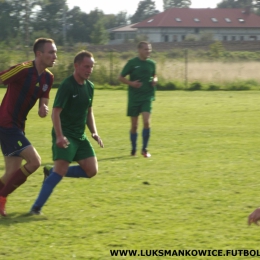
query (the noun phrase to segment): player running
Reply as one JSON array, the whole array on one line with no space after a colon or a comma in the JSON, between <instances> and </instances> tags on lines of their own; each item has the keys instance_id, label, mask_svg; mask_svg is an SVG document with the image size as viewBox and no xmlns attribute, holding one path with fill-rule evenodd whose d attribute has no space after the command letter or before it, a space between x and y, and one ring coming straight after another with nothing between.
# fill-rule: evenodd
<instances>
[{"instance_id":1,"label":"player running","mask_svg":"<svg viewBox=\"0 0 260 260\"><path fill-rule=\"evenodd\" d=\"M124 67L118 79L123 83L128 85L128 101L127 116L131 117L131 123L130 138L132 146L131 155L134 156L136 155L137 143L137 138L138 118L140 114L142 114L143 122L143 132L142 130L143 144L141 154L145 157L149 157L152 155L148 152L147 148L151 130L150 129L151 114L152 108L152 103L155 99L155 87L158 81L156 74L156 65L154 61L149 58L152 48L150 43L143 41L138 44L138 57L129 60ZM130 76L130 80L126 79L127 74Z\"/></svg>"},{"instance_id":2,"label":"player running","mask_svg":"<svg viewBox=\"0 0 260 260\"><path fill-rule=\"evenodd\" d=\"M54 102L52 114L53 127L52 134L52 149L54 165L49 174L48 170L44 168L45 173L48 172L48 176L44 182L38 197L32 207L30 213L34 215L39 215L43 206L48 199L56 185L61 181L63 176L77 178L81 177L88 178L95 176L98 170L98 165L95 153L85 133L86 124L87 125L93 139L103 148L103 143L97 131L92 105L94 93L94 86L92 82L88 80L93 70L94 64L94 59L92 53L85 51L80 51L74 59L74 73L63 81L59 87ZM75 166L69 166L72 161L76 161L79 165Z\"/></svg>"},{"instance_id":3,"label":"player running","mask_svg":"<svg viewBox=\"0 0 260 260\"><path fill-rule=\"evenodd\" d=\"M57 51L56 45L52 39L40 38L35 41L33 49L35 56L34 60L15 65L7 70L0 72L0 84L7 85L7 90L0 106L0 143L2 152L4 156L5 166L5 170L4 174L0 179L0 215L6 216L5 204L7 196L24 183L30 175L40 167L41 159L38 153L25 136L24 132L26 119L29 112L39 98L39 109L38 113L40 117L46 117L48 113L48 107L49 95L53 82L53 74L47 68L53 66L57 57L56 53ZM26 162L23 166L22 163L23 158Z\"/></svg>"}]
</instances>

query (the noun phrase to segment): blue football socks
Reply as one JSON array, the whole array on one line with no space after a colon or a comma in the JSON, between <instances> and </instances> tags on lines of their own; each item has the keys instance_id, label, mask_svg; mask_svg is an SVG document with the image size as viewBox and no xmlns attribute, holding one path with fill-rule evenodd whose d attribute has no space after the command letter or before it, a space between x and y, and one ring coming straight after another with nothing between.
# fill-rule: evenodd
<instances>
[{"instance_id":1,"label":"blue football socks","mask_svg":"<svg viewBox=\"0 0 260 260\"><path fill-rule=\"evenodd\" d=\"M38 197L32 207L32 209L35 209L40 210L42 207L46 202L47 201L56 185L62 180L62 176L54 172L52 172L49 176L44 182L42 186L42 188L38 196Z\"/></svg>"},{"instance_id":2,"label":"blue football socks","mask_svg":"<svg viewBox=\"0 0 260 260\"><path fill-rule=\"evenodd\" d=\"M136 151L136 146L138 134L136 133L131 133L130 131L130 139L132 146L132 150L135 151Z\"/></svg>"},{"instance_id":3,"label":"blue football socks","mask_svg":"<svg viewBox=\"0 0 260 260\"><path fill-rule=\"evenodd\" d=\"M150 128L146 129L144 128L142 132L143 141L143 145L142 150L145 150L147 148L150 135Z\"/></svg>"},{"instance_id":4,"label":"blue football socks","mask_svg":"<svg viewBox=\"0 0 260 260\"><path fill-rule=\"evenodd\" d=\"M69 167L67 172L65 176L65 177L78 178L89 178L86 174L84 170L78 165L79 166L71 166Z\"/></svg>"},{"instance_id":5,"label":"blue football socks","mask_svg":"<svg viewBox=\"0 0 260 260\"><path fill-rule=\"evenodd\" d=\"M79 165L74 165L76 166L70 166L69 165L68 170L65 176L63 177L78 178L89 178L85 172ZM50 170L51 174L53 172L53 168L51 168Z\"/></svg>"}]
</instances>

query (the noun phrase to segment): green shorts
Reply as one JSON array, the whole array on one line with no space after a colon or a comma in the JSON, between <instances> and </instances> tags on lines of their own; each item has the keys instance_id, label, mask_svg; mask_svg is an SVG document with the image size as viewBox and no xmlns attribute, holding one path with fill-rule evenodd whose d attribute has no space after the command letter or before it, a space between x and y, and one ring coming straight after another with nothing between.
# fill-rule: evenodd
<instances>
[{"instance_id":1,"label":"green shorts","mask_svg":"<svg viewBox=\"0 0 260 260\"><path fill-rule=\"evenodd\" d=\"M127 112L127 116L134 117L140 116L138 115L143 112L147 112L151 113L152 109L152 100L144 100L146 101L142 101L128 102Z\"/></svg>"},{"instance_id":2,"label":"green shorts","mask_svg":"<svg viewBox=\"0 0 260 260\"><path fill-rule=\"evenodd\" d=\"M77 139L66 136L70 143L67 148L59 148L56 144L56 136L52 134L52 145L53 161L58 160L64 160L69 162L70 163L73 161L78 161L91 157L95 157L95 153L93 148L91 144L87 138L82 140Z\"/></svg>"}]
</instances>

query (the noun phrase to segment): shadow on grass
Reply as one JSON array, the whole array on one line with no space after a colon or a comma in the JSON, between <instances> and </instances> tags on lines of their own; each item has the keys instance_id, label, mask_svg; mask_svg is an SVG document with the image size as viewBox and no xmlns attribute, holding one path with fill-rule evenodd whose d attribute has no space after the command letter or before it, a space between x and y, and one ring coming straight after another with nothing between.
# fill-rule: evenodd
<instances>
[{"instance_id":1,"label":"shadow on grass","mask_svg":"<svg viewBox=\"0 0 260 260\"><path fill-rule=\"evenodd\" d=\"M42 221L47 220L49 219L45 216L43 215L35 216L37 215L32 215L28 213L21 214L17 213L11 213L4 217L0 217L0 225L4 225L8 226L12 224L24 223L36 221Z\"/></svg>"},{"instance_id":2,"label":"shadow on grass","mask_svg":"<svg viewBox=\"0 0 260 260\"><path fill-rule=\"evenodd\" d=\"M103 161L112 160L125 159L123 160L128 159L138 158L135 156L125 155L123 156L112 157L106 158L98 159L98 161Z\"/></svg>"}]
</instances>

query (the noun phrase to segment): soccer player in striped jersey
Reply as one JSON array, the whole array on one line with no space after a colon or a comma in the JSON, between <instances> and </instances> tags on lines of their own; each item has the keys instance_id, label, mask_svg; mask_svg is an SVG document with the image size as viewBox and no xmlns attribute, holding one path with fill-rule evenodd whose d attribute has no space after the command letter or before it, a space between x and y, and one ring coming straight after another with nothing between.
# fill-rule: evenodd
<instances>
[{"instance_id":1,"label":"soccer player in striped jersey","mask_svg":"<svg viewBox=\"0 0 260 260\"><path fill-rule=\"evenodd\" d=\"M52 39L40 38L35 41L33 48L35 56L34 60L15 65L4 71L0 72L0 83L8 86L0 107L0 143L5 163L5 170L4 174L0 179L0 215L6 216L5 204L7 196L24 183L29 175L36 171L40 166L41 162L41 158L36 150L25 136L25 124L27 116L30 110L39 98L39 106L38 115L41 117L46 117L48 113L48 107L49 93L53 83L54 76L47 68L53 66L57 57L57 49L55 43ZM22 166L22 160L25 160L25 164Z\"/></svg>"}]
</instances>

